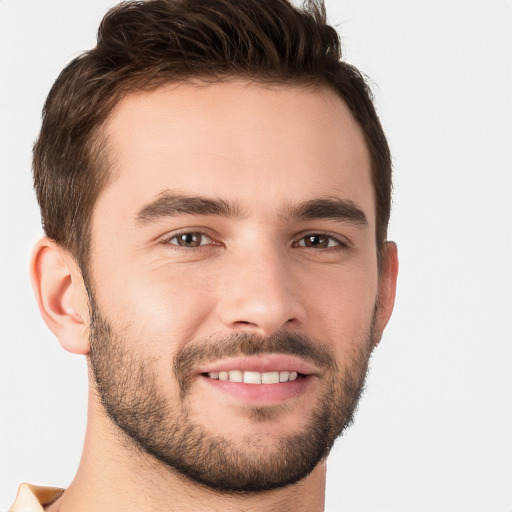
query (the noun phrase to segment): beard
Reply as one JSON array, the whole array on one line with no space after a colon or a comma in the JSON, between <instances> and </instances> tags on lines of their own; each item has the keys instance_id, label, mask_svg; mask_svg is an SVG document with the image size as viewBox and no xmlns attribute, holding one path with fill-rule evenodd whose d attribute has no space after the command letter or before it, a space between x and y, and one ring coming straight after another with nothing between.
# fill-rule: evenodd
<instances>
[{"instance_id":1,"label":"beard","mask_svg":"<svg viewBox=\"0 0 512 512\"><path fill-rule=\"evenodd\" d=\"M143 344L128 332L116 331L104 318L90 293L90 364L98 397L108 417L124 434L124 439L133 450L148 454L164 467L196 483L215 491L227 493L262 492L294 484L309 475L322 459L327 456L336 439L352 423L353 415L363 388L369 360L374 343L373 320L363 337L355 343L359 352L340 370L331 351L327 347L300 334L281 332L266 339L244 334L190 341L177 351L169 365L179 386L179 401L170 404L169 396L158 383L156 372L156 359L144 355ZM312 362L322 370L323 389L320 397L302 426L295 431L279 438L269 446L255 436L240 437L236 443L227 436L213 433L192 418L189 396L194 384L194 366L222 358L241 355L248 356L273 353L296 355ZM253 422L270 422L286 412L286 405L248 407L246 413Z\"/></svg>"}]
</instances>

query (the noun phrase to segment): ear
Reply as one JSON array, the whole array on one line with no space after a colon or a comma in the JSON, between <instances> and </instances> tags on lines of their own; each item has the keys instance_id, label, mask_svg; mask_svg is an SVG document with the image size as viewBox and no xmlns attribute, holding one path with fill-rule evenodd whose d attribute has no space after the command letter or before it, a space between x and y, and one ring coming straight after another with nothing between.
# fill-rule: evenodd
<instances>
[{"instance_id":1,"label":"ear","mask_svg":"<svg viewBox=\"0 0 512 512\"><path fill-rule=\"evenodd\" d=\"M70 352L78 354L87 354L89 350L88 330L89 324L89 314L87 293L79 267L70 253L45 236L38 242L34 248L30 266L31 279L37 302L43 318L45 322L58 339L63 348Z\"/></svg>"},{"instance_id":2,"label":"ear","mask_svg":"<svg viewBox=\"0 0 512 512\"><path fill-rule=\"evenodd\" d=\"M382 254L381 271L380 269L378 292L375 331L375 337L377 344L380 339L385 328L391 316L393 309L395 300L397 279L399 263L398 262L398 253L396 244L393 242L385 242Z\"/></svg>"}]
</instances>

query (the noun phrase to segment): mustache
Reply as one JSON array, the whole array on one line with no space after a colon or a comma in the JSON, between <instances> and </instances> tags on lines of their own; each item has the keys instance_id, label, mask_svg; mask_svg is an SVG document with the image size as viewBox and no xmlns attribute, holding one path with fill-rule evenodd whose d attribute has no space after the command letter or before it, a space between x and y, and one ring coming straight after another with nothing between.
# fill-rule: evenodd
<instances>
[{"instance_id":1,"label":"mustache","mask_svg":"<svg viewBox=\"0 0 512 512\"><path fill-rule=\"evenodd\" d=\"M188 392L192 379L192 371L194 367L220 359L239 356L253 356L265 354L278 354L293 355L313 363L322 370L338 370L333 352L326 346L300 333L278 332L269 337L260 337L245 333L235 333L226 337L218 338L208 338L189 342L180 349L175 356L173 366L174 373L180 386L180 394L183 399Z\"/></svg>"}]
</instances>

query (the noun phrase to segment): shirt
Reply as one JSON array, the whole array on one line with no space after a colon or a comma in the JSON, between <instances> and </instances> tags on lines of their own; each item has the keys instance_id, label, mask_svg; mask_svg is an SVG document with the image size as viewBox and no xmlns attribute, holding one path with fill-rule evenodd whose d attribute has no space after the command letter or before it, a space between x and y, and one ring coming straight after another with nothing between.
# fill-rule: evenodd
<instances>
[{"instance_id":1,"label":"shirt","mask_svg":"<svg viewBox=\"0 0 512 512\"><path fill-rule=\"evenodd\" d=\"M64 489L52 487L44 487L24 483L19 486L15 502L8 512L44 512L44 506L47 506L55 502L63 493Z\"/></svg>"}]
</instances>

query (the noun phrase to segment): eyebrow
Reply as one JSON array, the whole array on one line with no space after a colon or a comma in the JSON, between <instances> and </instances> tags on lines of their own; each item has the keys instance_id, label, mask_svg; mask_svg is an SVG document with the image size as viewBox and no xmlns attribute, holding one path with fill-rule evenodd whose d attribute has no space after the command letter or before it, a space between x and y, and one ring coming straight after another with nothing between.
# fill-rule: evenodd
<instances>
[{"instance_id":1,"label":"eyebrow","mask_svg":"<svg viewBox=\"0 0 512 512\"><path fill-rule=\"evenodd\" d=\"M199 196L191 196L173 193L165 191L158 195L157 199L143 207L136 216L137 223L144 224L163 218L175 216L180 214L197 215L212 215L228 217L240 217L241 213L238 205L219 199L212 199Z\"/></svg>"},{"instance_id":2,"label":"eyebrow","mask_svg":"<svg viewBox=\"0 0 512 512\"><path fill-rule=\"evenodd\" d=\"M142 225L164 218L179 215L205 215L242 218L244 216L240 207L237 203L233 203L220 199L207 198L202 196L191 196L164 191L153 201L144 206L136 215L137 222ZM284 211L284 217L288 219L301 219L305 220L328 219L349 222L365 226L368 224L365 213L351 200L336 198L320 198L306 201L294 206L288 206Z\"/></svg>"},{"instance_id":3,"label":"eyebrow","mask_svg":"<svg viewBox=\"0 0 512 512\"><path fill-rule=\"evenodd\" d=\"M315 199L304 202L287 210L287 216L294 219L306 219L310 220L319 219L329 219L341 221L345 221L366 226L369 224L366 216L362 209L357 206L353 201L345 199L333 198L325 198L323 199Z\"/></svg>"}]
</instances>

